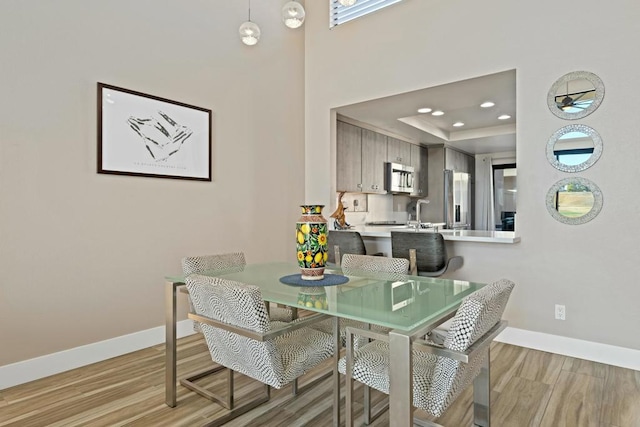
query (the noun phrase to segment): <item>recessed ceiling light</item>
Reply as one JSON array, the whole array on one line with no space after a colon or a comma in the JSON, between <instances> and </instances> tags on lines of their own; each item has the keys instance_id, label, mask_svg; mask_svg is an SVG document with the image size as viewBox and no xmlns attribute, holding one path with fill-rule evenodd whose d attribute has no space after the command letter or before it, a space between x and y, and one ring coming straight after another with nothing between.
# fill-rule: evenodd
<instances>
[{"instance_id":1,"label":"recessed ceiling light","mask_svg":"<svg viewBox=\"0 0 640 427\"><path fill-rule=\"evenodd\" d=\"M419 113L428 113L432 111L432 109L430 108L421 108L416 111Z\"/></svg>"},{"instance_id":2,"label":"recessed ceiling light","mask_svg":"<svg viewBox=\"0 0 640 427\"><path fill-rule=\"evenodd\" d=\"M494 106L495 104L496 103L489 101L487 101L480 104L480 107L485 108L489 108Z\"/></svg>"},{"instance_id":3,"label":"recessed ceiling light","mask_svg":"<svg viewBox=\"0 0 640 427\"><path fill-rule=\"evenodd\" d=\"M441 116L445 114L444 112L440 110L437 110L431 113L434 116Z\"/></svg>"},{"instance_id":4,"label":"recessed ceiling light","mask_svg":"<svg viewBox=\"0 0 640 427\"><path fill-rule=\"evenodd\" d=\"M498 117L499 120L505 120L511 118L511 116L506 114L503 114Z\"/></svg>"},{"instance_id":5,"label":"recessed ceiling light","mask_svg":"<svg viewBox=\"0 0 640 427\"><path fill-rule=\"evenodd\" d=\"M464 126L464 123L462 122L457 122L452 125L455 127L460 127Z\"/></svg>"}]
</instances>

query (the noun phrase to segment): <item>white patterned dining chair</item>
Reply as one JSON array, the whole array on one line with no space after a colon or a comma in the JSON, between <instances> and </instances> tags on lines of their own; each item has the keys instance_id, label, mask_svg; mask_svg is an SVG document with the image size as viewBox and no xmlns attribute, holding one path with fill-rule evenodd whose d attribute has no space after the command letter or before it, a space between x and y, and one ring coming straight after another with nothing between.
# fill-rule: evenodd
<instances>
[{"instance_id":1,"label":"white patterned dining chair","mask_svg":"<svg viewBox=\"0 0 640 427\"><path fill-rule=\"evenodd\" d=\"M409 261L405 259L380 256L352 254L347 253L342 256L342 262L341 266L343 274L347 275L351 274L356 276L359 272L372 273L376 273L376 277L385 280L400 280L407 275L409 268ZM351 327L369 329L382 333L387 333L390 329L376 325L370 325L366 323L347 319L342 319L340 322L339 334L340 332L340 341L343 347L346 345L346 328ZM371 418L371 401L369 387L364 387L365 423L368 424ZM326 333L332 333L333 329L333 325L331 320L320 322L313 327ZM354 346L357 348L369 342L368 338L359 338L355 340Z\"/></svg>"},{"instance_id":2,"label":"white patterned dining chair","mask_svg":"<svg viewBox=\"0 0 640 427\"><path fill-rule=\"evenodd\" d=\"M359 272L372 273L381 273L376 275L384 280L395 280L406 275L409 268L409 261L405 259L393 258L369 255L344 254L342 258L342 271L344 275L355 274ZM346 345L346 326L365 328L369 327L365 323L347 319L340 322L340 335L342 345ZM312 327L327 333L332 333L333 328L331 319L320 322ZM374 326L374 330L387 331L388 328ZM356 341L356 347L362 342L369 341L367 340Z\"/></svg>"},{"instance_id":3,"label":"white patterned dining chair","mask_svg":"<svg viewBox=\"0 0 640 427\"><path fill-rule=\"evenodd\" d=\"M221 396L200 386L188 387L207 398L224 406L229 412L206 425L212 427L221 425L269 400L271 387L281 388L290 383L334 354L333 336L307 327L325 314L315 314L289 323L270 320L259 287L216 277L191 274L186 279L186 285L196 311L188 316L200 323L212 360L228 369L226 396ZM264 384L264 394L258 396L250 402L236 407L233 400L234 372L244 374ZM318 381L313 380L298 391L303 392Z\"/></svg>"},{"instance_id":4,"label":"white patterned dining chair","mask_svg":"<svg viewBox=\"0 0 640 427\"><path fill-rule=\"evenodd\" d=\"M413 406L421 409L435 417L440 417L448 407L470 384L474 383L474 425L490 427L490 405L489 356L491 342L507 325L501 318L515 284L504 279L486 286L466 297L462 302L455 315L443 345L439 346L421 339L414 340L412 347ZM353 426L353 379L389 395L389 369L390 363L388 335L348 327L347 332L347 353L339 362L338 370L347 377L346 404L347 426ZM353 339L356 334L374 339L369 343L354 350ZM432 426L437 425L428 421L413 419L420 425Z\"/></svg>"},{"instance_id":5,"label":"white patterned dining chair","mask_svg":"<svg viewBox=\"0 0 640 427\"><path fill-rule=\"evenodd\" d=\"M246 263L244 252L232 252L219 254L183 257L182 261L182 270L185 277L191 274L204 273L208 271L225 270L244 267ZM291 309L283 307L269 306L269 312L271 320L276 320L290 322L294 316ZM199 333L199 324L194 321L194 330ZM190 298L189 300L190 309L193 309Z\"/></svg>"},{"instance_id":6,"label":"white patterned dining chair","mask_svg":"<svg viewBox=\"0 0 640 427\"><path fill-rule=\"evenodd\" d=\"M184 257L181 262L184 277L187 277L192 274L197 274L219 270L242 269L246 264L245 256L243 252L226 253ZM207 376L214 374L224 369L224 366L217 365L215 366L190 373L180 380L180 384L192 390L198 387L196 381ZM277 321L290 322L293 317L292 310L287 308L273 307L269 311L270 319ZM202 333L200 323L194 320L193 325L194 332ZM194 311L192 300L187 290L187 298L189 303L190 313Z\"/></svg>"}]
</instances>

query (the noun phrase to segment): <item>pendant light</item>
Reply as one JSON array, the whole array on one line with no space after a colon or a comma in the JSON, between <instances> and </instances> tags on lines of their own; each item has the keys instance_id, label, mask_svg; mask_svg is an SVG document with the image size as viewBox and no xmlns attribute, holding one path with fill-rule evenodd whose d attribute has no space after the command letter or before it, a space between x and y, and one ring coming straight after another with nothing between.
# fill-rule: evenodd
<instances>
[{"instance_id":1,"label":"pendant light","mask_svg":"<svg viewBox=\"0 0 640 427\"><path fill-rule=\"evenodd\" d=\"M248 0L249 5L248 12L248 20L242 24L239 29L239 33L242 41L245 45L251 46L256 45L260 38L260 30L257 24L251 21L251 0Z\"/></svg>"},{"instance_id":2,"label":"pendant light","mask_svg":"<svg viewBox=\"0 0 640 427\"><path fill-rule=\"evenodd\" d=\"M338 1L341 5L346 7L354 5L357 1L358 0L338 0Z\"/></svg>"},{"instance_id":3,"label":"pendant light","mask_svg":"<svg viewBox=\"0 0 640 427\"><path fill-rule=\"evenodd\" d=\"M300 27L303 23L305 18L305 11L302 5L296 1L288 1L284 6L282 10L282 18L285 25L289 28L296 28Z\"/></svg>"}]
</instances>

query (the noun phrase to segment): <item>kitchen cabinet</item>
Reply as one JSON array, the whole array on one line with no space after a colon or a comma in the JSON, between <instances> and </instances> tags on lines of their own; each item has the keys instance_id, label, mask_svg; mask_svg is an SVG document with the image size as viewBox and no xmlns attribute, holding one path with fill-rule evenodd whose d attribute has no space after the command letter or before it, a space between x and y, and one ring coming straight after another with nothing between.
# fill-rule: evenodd
<instances>
[{"instance_id":1,"label":"kitchen cabinet","mask_svg":"<svg viewBox=\"0 0 640 427\"><path fill-rule=\"evenodd\" d=\"M469 173L473 175L475 174L475 158L467 154L447 147L445 150L445 169L453 170L457 172L462 172Z\"/></svg>"},{"instance_id":2,"label":"kitchen cabinet","mask_svg":"<svg viewBox=\"0 0 640 427\"><path fill-rule=\"evenodd\" d=\"M362 191L362 128L343 122L337 121L337 191L356 192Z\"/></svg>"},{"instance_id":3,"label":"kitchen cabinet","mask_svg":"<svg viewBox=\"0 0 640 427\"><path fill-rule=\"evenodd\" d=\"M387 158L387 136L367 129L361 129L362 159L361 158L362 180L362 191L369 193L386 193L384 186L385 163Z\"/></svg>"},{"instance_id":4,"label":"kitchen cabinet","mask_svg":"<svg viewBox=\"0 0 640 427\"><path fill-rule=\"evenodd\" d=\"M411 152L413 144L391 137L387 137L387 162L397 163L405 165L409 165L411 160Z\"/></svg>"},{"instance_id":5,"label":"kitchen cabinet","mask_svg":"<svg viewBox=\"0 0 640 427\"><path fill-rule=\"evenodd\" d=\"M412 144L410 144L410 164L414 169L415 174L414 177L414 189L410 196L424 197L428 197L428 148Z\"/></svg>"}]
</instances>

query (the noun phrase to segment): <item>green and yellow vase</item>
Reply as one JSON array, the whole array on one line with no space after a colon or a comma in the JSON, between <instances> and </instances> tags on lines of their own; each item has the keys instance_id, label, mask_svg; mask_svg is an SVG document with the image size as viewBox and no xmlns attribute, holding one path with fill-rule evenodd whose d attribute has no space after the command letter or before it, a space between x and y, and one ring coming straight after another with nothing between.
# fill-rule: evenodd
<instances>
[{"instance_id":1,"label":"green and yellow vase","mask_svg":"<svg viewBox=\"0 0 640 427\"><path fill-rule=\"evenodd\" d=\"M298 305L303 307L327 310L328 308L328 302L326 292L324 287L318 286L312 286L308 287L305 287L300 290L298 294Z\"/></svg>"},{"instance_id":2,"label":"green and yellow vase","mask_svg":"<svg viewBox=\"0 0 640 427\"><path fill-rule=\"evenodd\" d=\"M322 210L325 205L301 205L302 211L302 215L298 220L296 224L296 239L297 257L301 272L301 278L304 280L320 280L324 278L324 271L328 256L327 249L327 221L322 215Z\"/></svg>"}]
</instances>

